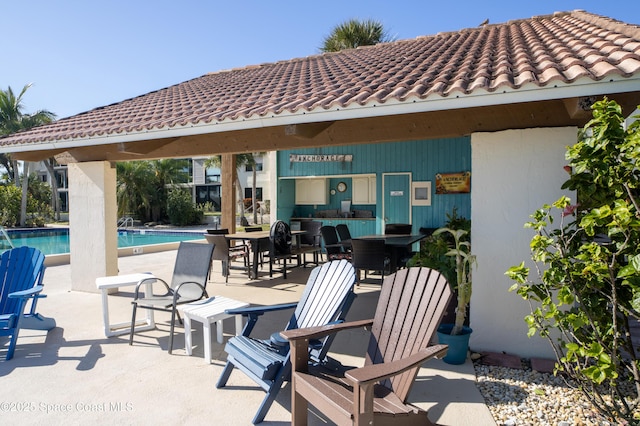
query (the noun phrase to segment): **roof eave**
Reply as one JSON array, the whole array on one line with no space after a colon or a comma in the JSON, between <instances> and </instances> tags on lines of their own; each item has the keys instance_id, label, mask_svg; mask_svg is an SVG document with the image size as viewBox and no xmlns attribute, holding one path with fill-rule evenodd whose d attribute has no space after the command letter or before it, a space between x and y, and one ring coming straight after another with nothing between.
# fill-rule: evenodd
<instances>
[{"instance_id":1,"label":"roof eave","mask_svg":"<svg viewBox=\"0 0 640 426\"><path fill-rule=\"evenodd\" d=\"M245 117L201 124L189 124L182 126L164 127L136 132L127 132L84 138L56 140L52 142L32 143L21 145L0 146L0 152L18 152L52 150L68 150L82 147L156 139L175 138L187 136L308 123L345 120L385 116L481 107L601 95L616 93L638 92L640 85L640 74L630 77L615 76L596 82L589 78L583 78L570 83L558 82L550 82L546 86L530 83L516 89L506 86L490 92L482 89L469 93L455 92L447 96L432 96L421 99L416 97L406 99L402 101L392 100L382 103L353 104L347 107L317 108L313 110L302 110L262 116Z\"/></svg>"}]
</instances>

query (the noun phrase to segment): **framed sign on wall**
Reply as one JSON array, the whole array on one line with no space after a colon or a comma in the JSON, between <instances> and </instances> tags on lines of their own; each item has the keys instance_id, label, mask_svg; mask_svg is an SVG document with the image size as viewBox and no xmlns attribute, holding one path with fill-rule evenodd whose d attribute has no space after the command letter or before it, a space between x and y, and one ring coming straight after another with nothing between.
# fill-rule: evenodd
<instances>
[{"instance_id":1,"label":"framed sign on wall","mask_svg":"<svg viewBox=\"0 0 640 426\"><path fill-rule=\"evenodd\" d=\"M417 206L431 206L431 181L425 181L423 182L412 182L412 205Z\"/></svg>"}]
</instances>

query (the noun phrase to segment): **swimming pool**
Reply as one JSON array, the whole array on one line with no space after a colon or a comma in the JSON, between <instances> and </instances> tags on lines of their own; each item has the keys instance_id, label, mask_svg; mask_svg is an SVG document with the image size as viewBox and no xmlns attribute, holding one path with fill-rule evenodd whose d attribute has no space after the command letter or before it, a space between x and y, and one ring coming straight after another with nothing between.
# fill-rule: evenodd
<instances>
[{"instance_id":1,"label":"swimming pool","mask_svg":"<svg viewBox=\"0 0 640 426\"><path fill-rule=\"evenodd\" d=\"M15 248L24 245L37 248L46 255L64 254L69 252L69 228L45 229L40 228L36 229L6 230ZM118 248L133 247L201 239L204 238L201 232L169 231L143 230L118 230ZM11 248L4 238L0 238L0 251Z\"/></svg>"}]
</instances>

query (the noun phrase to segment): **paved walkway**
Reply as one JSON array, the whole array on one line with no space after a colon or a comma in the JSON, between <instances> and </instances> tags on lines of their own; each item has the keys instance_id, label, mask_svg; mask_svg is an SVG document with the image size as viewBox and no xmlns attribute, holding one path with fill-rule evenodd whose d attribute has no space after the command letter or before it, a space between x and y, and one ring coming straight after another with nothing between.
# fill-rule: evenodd
<instances>
[{"instance_id":1,"label":"paved walkway","mask_svg":"<svg viewBox=\"0 0 640 426\"><path fill-rule=\"evenodd\" d=\"M225 363L224 347L212 336L213 364L204 363L201 325L194 322L194 349L192 357L185 354L183 329L178 326L173 355L167 354L169 314L156 313L157 329L136 334L133 347L128 345L128 336L105 338L103 331L100 294L71 291L69 264L47 268L45 279L45 293L49 296L38 303L38 312L56 319L57 327L48 333L22 329L13 360L5 361L6 339L0 341L0 416L3 424L63 424L67 425L140 424L249 425L264 395L263 391L239 371L234 371L226 388L217 390L214 385ZM496 425L475 384L474 368L470 362L460 366L451 366L433 359L421 370L410 399L414 404L430 409L430 419L442 425ZM294 268L285 281L280 278L269 279L266 272L256 280L248 282L240 271L233 271L227 286L220 273L220 263L216 262L208 291L213 295L220 295L261 305L298 301L310 269ZM119 258L120 274L150 271L163 278L170 280L176 251ZM339 335L332 347L332 357L361 366L367 333L360 331ZM370 318L375 307L379 286L362 284L348 319ZM288 384L280 393L263 425L290 425L290 388ZM127 321L131 316L130 287L110 297L112 321ZM290 312L286 311L261 319L255 333L265 336L285 325ZM233 318L224 323L226 339L235 330ZM327 424L321 419L312 417L310 424Z\"/></svg>"}]
</instances>

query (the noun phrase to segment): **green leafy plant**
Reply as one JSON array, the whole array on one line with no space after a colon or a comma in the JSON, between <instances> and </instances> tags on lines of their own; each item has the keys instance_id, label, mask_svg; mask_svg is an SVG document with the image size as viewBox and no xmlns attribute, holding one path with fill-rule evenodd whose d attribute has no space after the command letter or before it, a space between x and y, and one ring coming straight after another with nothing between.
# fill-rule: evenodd
<instances>
[{"instance_id":1,"label":"green leafy plant","mask_svg":"<svg viewBox=\"0 0 640 426\"><path fill-rule=\"evenodd\" d=\"M447 221L444 227L438 229L423 241L420 251L408 262L408 266L424 266L437 270L443 274L449 282L455 285L455 295L457 302L455 310L455 322L451 334L456 335L460 333L465 323L472 291L471 270L476 261L475 256L471 254L470 235L471 221L458 215L455 207L451 214L447 216Z\"/></svg>"},{"instance_id":2,"label":"green leafy plant","mask_svg":"<svg viewBox=\"0 0 640 426\"><path fill-rule=\"evenodd\" d=\"M448 233L453 239L453 247L448 250L445 255L454 259L455 277L456 289L456 295L457 303L455 311L455 319L454 326L451 331L451 335L457 335L461 333L465 322L468 306L471 298L472 290L472 269L476 261L476 256L471 253L471 246L470 241L464 241L469 232L463 229L440 228L434 232L435 237L443 233Z\"/></svg>"},{"instance_id":3,"label":"green leafy plant","mask_svg":"<svg viewBox=\"0 0 640 426\"><path fill-rule=\"evenodd\" d=\"M204 212L196 207L192 201L191 195L188 191L181 189L175 189L169 192L167 203L167 213L172 224L178 226L192 225L201 223L204 216Z\"/></svg>"},{"instance_id":4,"label":"green leafy plant","mask_svg":"<svg viewBox=\"0 0 640 426\"><path fill-rule=\"evenodd\" d=\"M42 226L53 217L53 212L49 204L50 196L50 190L48 185L44 183L35 181L29 188L29 192L27 195L27 207L25 225L29 227L38 226ZM20 209L22 194L20 188L13 185L0 185L0 225L10 227L18 226L20 222Z\"/></svg>"},{"instance_id":5,"label":"green leafy plant","mask_svg":"<svg viewBox=\"0 0 640 426\"><path fill-rule=\"evenodd\" d=\"M562 187L577 191L577 204L564 195L551 205L545 205L531 216L532 220L525 225L536 232L530 243L535 273L523 263L509 269L506 274L516 283L510 288L530 302L531 312L525 319L531 336L537 333L549 339L557 359L555 371L570 379L570 384L576 385L597 409L612 420L638 424L640 385L639 364L631 337L631 324L638 319L640 308L640 225L639 192L640 126L637 122L625 130L621 108L616 103L605 99L593 105L593 119L584 127L578 142L567 150L570 178ZM554 228L557 219L560 226Z\"/></svg>"}]
</instances>

